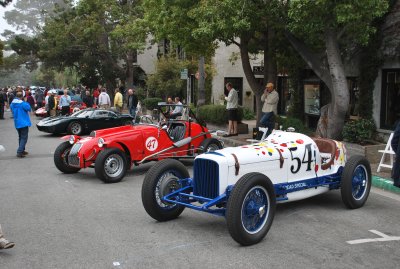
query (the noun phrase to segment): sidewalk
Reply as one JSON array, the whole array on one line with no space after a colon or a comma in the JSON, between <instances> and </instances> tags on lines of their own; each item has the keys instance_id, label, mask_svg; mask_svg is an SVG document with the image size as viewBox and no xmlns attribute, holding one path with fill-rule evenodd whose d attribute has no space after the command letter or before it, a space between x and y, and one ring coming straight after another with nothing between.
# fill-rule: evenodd
<instances>
[{"instance_id":1,"label":"sidewalk","mask_svg":"<svg viewBox=\"0 0 400 269\"><path fill-rule=\"evenodd\" d=\"M377 188L394 193L400 194L400 188L394 187L393 182L391 178L391 170L386 168L382 168L380 173L377 172L378 163L371 163L372 185ZM230 137L226 137L218 136L218 139L222 140L226 147L234 147L249 144L250 142L246 139L252 139L252 131L256 126L256 120L250 120L241 122L248 124L248 128L249 132L248 134L240 134L237 136ZM219 126L211 124L207 124L207 127L211 130L218 130L227 131L227 126ZM347 152L347 157L351 157L351 152Z\"/></svg>"}]
</instances>

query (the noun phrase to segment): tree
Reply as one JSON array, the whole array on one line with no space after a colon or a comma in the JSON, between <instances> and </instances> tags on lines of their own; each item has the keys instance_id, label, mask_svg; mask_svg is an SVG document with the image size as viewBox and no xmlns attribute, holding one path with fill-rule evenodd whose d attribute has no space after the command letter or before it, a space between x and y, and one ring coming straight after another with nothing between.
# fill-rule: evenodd
<instances>
[{"instance_id":1,"label":"tree","mask_svg":"<svg viewBox=\"0 0 400 269\"><path fill-rule=\"evenodd\" d=\"M276 52L274 44L276 40L276 30L280 24L275 24L277 9L282 7L280 1L270 1L266 2L261 0L248 1L244 0L222 0L218 1L208 0L197 1L191 0L160 1L154 0L144 0L145 19L157 40L167 38L182 46L187 50L198 55L206 48L209 54L216 46L219 40L228 45L233 43L240 48L241 63L250 86L256 97L257 115L259 119L261 112L261 100L262 88L254 76L250 63L250 53L264 53L265 71L265 80L275 80L276 70L276 63L273 56Z\"/></svg>"},{"instance_id":2,"label":"tree","mask_svg":"<svg viewBox=\"0 0 400 269\"><path fill-rule=\"evenodd\" d=\"M69 0L47 0L43 1L29 0L25 0L23 1L16 1L14 5L14 9L5 12L4 18L6 19L7 23L13 26L18 30L26 34L31 35L35 35L39 33L41 29L44 24L46 18L53 15L57 10L62 10L69 6ZM10 1L2 1L5 2L12 2Z\"/></svg>"},{"instance_id":3,"label":"tree","mask_svg":"<svg viewBox=\"0 0 400 269\"><path fill-rule=\"evenodd\" d=\"M46 22L41 38L39 54L46 66L62 70L68 67L76 68L82 78L82 83L94 88L98 83L107 84L110 88L115 86L117 77L123 81L127 78L132 81L132 67L133 56L137 49L143 47L144 41L144 34L138 35L131 34L123 35L121 29L129 29L141 13L137 7L138 3L134 1L94 0L81 0L74 9L61 13ZM118 60L122 60L123 64L119 64Z\"/></svg>"},{"instance_id":4,"label":"tree","mask_svg":"<svg viewBox=\"0 0 400 269\"><path fill-rule=\"evenodd\" d=\"M360 46L367 44L370 36L376 29L371 26L371 22L376 18L382 16L388 7L388 2L380 0L344 0L340 1L320 0L300 0L289 2L288 22L286 36L290 42L310 67L327 86L331 94L331 103L326 106L326 114L321 116L319 126L323 126L320 132L320 136L338 139L341 135L349 105L349 94L344 67L344 58L354 56L354 51Z\"/></svg>"},{"instance_id":5,"label":"tree","mask_svg":"<svg viewBox=\"0 0 400 269\"><path fill-rule=\"evenodd\" d=\"M4 7L5 7L10 3L13 1L11 0L0 0L0 5Z\"/></svg>"}]
</instances>

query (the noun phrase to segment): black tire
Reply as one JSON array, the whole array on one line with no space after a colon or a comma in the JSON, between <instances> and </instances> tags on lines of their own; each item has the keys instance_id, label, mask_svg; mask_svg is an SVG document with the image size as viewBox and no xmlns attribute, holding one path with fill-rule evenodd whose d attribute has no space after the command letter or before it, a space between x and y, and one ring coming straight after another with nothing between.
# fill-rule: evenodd
<instances>
[{"instance_id":1,"label":"black tire","mask_svg":"<svg viewBox=\"0 0 400 269\"><path fill-rule=\"evenodd\" d=\"M164 203L160 198L180 188L180 183L176 180L184 178L189 178L189 173L185 166L179 161L172 159L165 159L156 163L147 173L144 179L141 192L143 205L147 213L153 218L158 221L168 221L176 218L184 211L184 206L176 204Z\"/></svg>"},{"instance_id":2,"label":"black tire","mask_svg":"<svg viewBox=\"0 0 400 269\"><path fill-rule=\"evenodd\" d=\"M366 158L362 156L357 155L353 156L347 161L342 174L341 181L341 195L343 203L350 209L354 209L362 207L365 203L369 195L370 190L372 181L371 176L371 168L369 162Z\"/></svg>"},{"instance_id":3,"label":"black tire","mask_svg":"<svg viewBox=\"0 0 400 269\"><path fill-rule=\"evenodd\" d=\"M246 246L255 244L261 241L267 234L272 224L274 218L276 206L276 198L274 188L269 178L262 174L258 173L248 173L239 179L239 180L235 185L228 199L226 211L227 226L230 234L235 241L242 245ZM254 198L257 198L261 204L248 208L255 203ZM253 210L253 212L248 211Z\"/></svg>"},{"instance_id":4,"label":"black tire","mask_svg":"<svg viewBox=\"0 0 400 269\"><path fill-rule=\"evenodd\" d=\"M116 183L121 181L124 177L128 168L127 161L126 153L117 148L106 148L99 153L95 161L95 172L97 177L106 183Z\"/></svg>"},{"instance_id":5,"label":"black tire","mask_svg":"<svg viewBox=\"0 0 400 269\"><path fill-rule=\"evenodd\" d=\"M74 135L78 135L82 134L83 130L82 124L76 121L74 121L70 123L67 128L67 132L70 134Z\"/></svg>"},{"instance_id":6,"label":"black tire","mask_svg":"<svg viewBox=\"0 0 400 269\"><path fill-rule=\"evenodd\" d=\"M56 167L62 172L67 174L76 173L81 169L79 168L71 167L68 163L68 156L72 146L68 141L64 141L66 142L61 143L56 149L54 153L54 162Z\"/></svg>"},{"instance_id":7,"label":"black tire","mask_svg":"<svg viewBox=\"0 0 400 269\"><path fill-rule=\"evenodd\" d=\"M214 138L206 138L205 141L204 139L200 145L200 151L201 153L218 150L218 149L222 149L222 146L220 141Z\"/></svg>"}]
</instances>

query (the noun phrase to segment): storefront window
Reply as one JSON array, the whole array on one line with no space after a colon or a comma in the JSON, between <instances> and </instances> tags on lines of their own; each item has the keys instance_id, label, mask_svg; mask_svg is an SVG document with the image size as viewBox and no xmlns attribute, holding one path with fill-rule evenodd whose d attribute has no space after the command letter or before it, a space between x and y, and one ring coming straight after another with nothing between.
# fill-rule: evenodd
<instances>
[{"instance_id":1,"label":"storefront window","mask_svg":"<svg viewBox=\"0 0 400 269\"><path fill-rule=\"evenodd\" d=\"M307 114L315 115L319 115L320 113L320 89L319 84L304 84L304 112Z\"/></svg>"},{"instance_id":2,"label":"storefront window","mask_svg":"<svg viewBox=\"0 0 400 269\"><path fill-rule=\"evenodd\" d=\"M400 117L400 69L387 69L382 71L382 81L381 114L381 128L388 129L393 129L395 123Z\"/></svg>"}]
</instances>

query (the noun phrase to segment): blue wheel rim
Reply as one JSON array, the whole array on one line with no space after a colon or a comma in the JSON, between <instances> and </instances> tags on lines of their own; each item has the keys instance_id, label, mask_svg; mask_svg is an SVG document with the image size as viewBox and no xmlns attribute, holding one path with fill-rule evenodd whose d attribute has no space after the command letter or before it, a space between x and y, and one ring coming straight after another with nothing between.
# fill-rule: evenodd
<instances>
[{"instance_id":1,"label":"blue wheel rim","mask_svg":"<svg viewBox=\"0 0 400 269\"><path fill-rule=\"evenodd\" d=\"M250 234L254 234L260 231L264 227L269 215L270 209L270 198L267 191L264 187L260 186L255 186L248 191L243 201L242 206L241 215L242 225L245 230Z\"/></svg>"},{"instance_id":2,"label":"blue wheel rim","mask_svg":"<svg viewBox=\"0 0 400 269\"><path fill-rule=\"evenodd\" d=\"M353 198L357 200L361 200L365 195L368 187L368 174L366 168L362 165L358 165L354 171L352 178L352 194Z\"/></svg>"}]
</instances>

